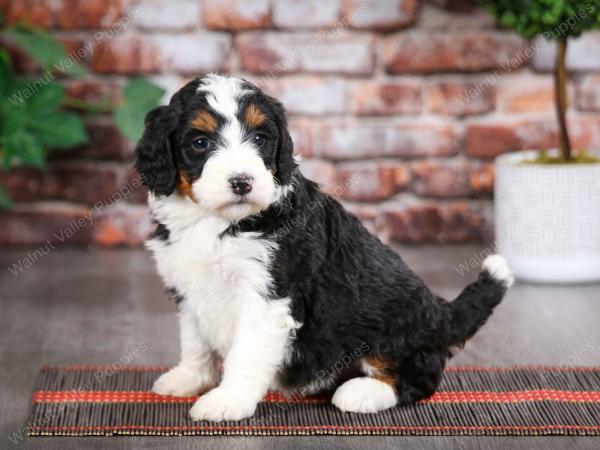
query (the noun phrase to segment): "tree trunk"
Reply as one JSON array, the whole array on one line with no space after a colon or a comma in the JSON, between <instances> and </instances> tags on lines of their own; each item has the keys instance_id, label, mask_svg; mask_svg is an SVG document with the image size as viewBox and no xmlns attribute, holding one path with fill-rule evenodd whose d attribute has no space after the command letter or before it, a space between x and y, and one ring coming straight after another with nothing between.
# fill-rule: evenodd
<instances>
[{"instance_id":1,"label":"tree trunk","mask_svg":"<svg viewBox=\"0 0 600 450\"><path fill-rule=\"evenodd\" d=\"M571 158L571 147L568 132L566 119L567 101L567 77L566 64L565 60L567 47L567 38L557 40L557 52L554 79L555 77L555 99L557 115L560 129L560 149L563 159L568 162Z\"/></svg>"}]
</instances>

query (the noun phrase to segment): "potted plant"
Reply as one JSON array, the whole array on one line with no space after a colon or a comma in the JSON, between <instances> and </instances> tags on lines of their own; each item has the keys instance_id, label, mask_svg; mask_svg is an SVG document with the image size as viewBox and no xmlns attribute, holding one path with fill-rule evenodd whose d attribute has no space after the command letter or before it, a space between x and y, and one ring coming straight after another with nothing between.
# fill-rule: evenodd
<instances>
[{"instance_id":1,"label":"potted plant","mask_svg":"<svg viewBox=\"0 0 600 450\"><path fill-rule=\"evenodd\" d=\"M495 187L495 222L498 251L505 256L518 278L534 282L569 283L600 280L600 159L587 151L572 152L566 117L567 103L567 72L565 62L569 38L578 36L585 30L600 27L600 0L563 0L559 1L537 0L483 0L484 5L495 17L499 25L511 28L528 38L539 36L556 43L556 58L554 76L556 113L560 142L560 148L546 151L539 149L501 155L495 161L496 176Z\"/></svg>"}]
</instances>

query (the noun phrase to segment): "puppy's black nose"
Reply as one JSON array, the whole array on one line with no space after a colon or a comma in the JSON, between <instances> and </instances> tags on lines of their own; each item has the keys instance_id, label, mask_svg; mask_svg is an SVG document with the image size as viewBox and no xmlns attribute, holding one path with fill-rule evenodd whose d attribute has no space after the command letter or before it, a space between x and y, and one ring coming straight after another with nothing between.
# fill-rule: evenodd
<instances>
[{"instance_id":1,"label":"puppy's black nose","mask_svg":"<svg viewBox=\"0 0 600 450\"><path fill-rule=\"evenodd\" d=\"M243 195L247 194L252 191L252 187L253 177L246 175L237 175L230 178L229 181L233 192L237 195Z\"/></svg>"}]
</instances>

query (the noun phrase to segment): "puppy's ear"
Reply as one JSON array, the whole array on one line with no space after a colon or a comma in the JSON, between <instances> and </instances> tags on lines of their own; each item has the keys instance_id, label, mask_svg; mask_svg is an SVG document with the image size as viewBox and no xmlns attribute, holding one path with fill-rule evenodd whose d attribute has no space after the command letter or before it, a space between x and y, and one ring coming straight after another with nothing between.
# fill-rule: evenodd
<instances>
[{"instance_id":1,"label":"puppy's ear","mask_svg":"<svg viewBox=\"0 0 600 450\"><path fill-rule=\"evenodd\" d=\"M276 122L279 129L279 139L276 157L276 171L275 176L281 185L287 185L291 182L292 174L297 165L293 157L293 143L288 130L287 121L284 109L281 103L273 99L273 103L275 107Z\"/></svg>"},{"instance_id":2,"label":"puppy's ear","mask_svg":"<svg viewBox=\"0 0 600 450\"><path fill-rule=\"evenodd\" d=\"M148 188L150 192L157 196L170 195L175 187L177 171L170 143L170 135L178 124L170 106L161 106L149 112L145 119L145 132L135 148L136 161L135 166L139 173L142 181Z\"/></svg>"}]
</instances>

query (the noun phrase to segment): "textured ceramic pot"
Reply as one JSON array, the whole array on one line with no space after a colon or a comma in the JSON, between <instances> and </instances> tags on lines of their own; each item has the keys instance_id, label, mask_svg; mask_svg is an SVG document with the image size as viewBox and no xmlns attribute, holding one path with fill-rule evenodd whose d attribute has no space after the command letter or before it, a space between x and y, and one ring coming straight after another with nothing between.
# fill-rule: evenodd
<instances>
[{"instance_id":1,"label":"textured ceramic pot","mask_svg":"<svg viewBox=\"0 0 600 450\"><path fill-rule=\"evenodd\" d=\"M498 252L506 257L517 278L528 281L548 283L574 283L600 281L600 164L553 165L523 164L524 159L533 159L537 153L533 151L503 154L495 160L495 229Z\"/></svg>"}]
</instances>

